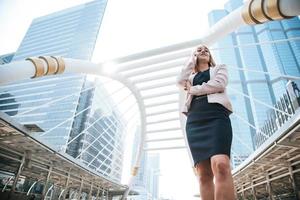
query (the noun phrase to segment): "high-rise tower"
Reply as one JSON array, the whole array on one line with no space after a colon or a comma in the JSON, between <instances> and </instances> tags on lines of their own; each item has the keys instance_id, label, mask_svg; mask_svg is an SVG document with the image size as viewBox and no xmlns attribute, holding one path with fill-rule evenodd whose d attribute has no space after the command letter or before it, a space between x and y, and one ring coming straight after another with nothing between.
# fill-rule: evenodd
<instances>
[{"instance_id":1,"label":"high-rise tower","mask_svg":"<svg viewBox=\"0 0 300 200\"><path fill-rule=\"evenodd\" d=\"M96 80L90 81L86 75L76 74L68 74L45 77L28 81L22 81L0 87L0 93L10 94L10 96L2 96L0 110L10 115L22 124L35 124L45 131L35 136L54 149L61 152L66 152L75 157L81 160L90 167L117 180L120 180L122 164L122 145L120 139L121 129L119 112L109 106L111 98L102 96L107 93L103 87L99 87L102 81ZM50 14L33 20L26 34L14 56L13 61L23 60L28 57L37 56L58 56L86 60L90 60L92 56L106 6L108 0L95 0L90 2ZM13 101L8 100L13 97ZM12 104L19 105L14 107Z\"/></svg>"}]
</instances>

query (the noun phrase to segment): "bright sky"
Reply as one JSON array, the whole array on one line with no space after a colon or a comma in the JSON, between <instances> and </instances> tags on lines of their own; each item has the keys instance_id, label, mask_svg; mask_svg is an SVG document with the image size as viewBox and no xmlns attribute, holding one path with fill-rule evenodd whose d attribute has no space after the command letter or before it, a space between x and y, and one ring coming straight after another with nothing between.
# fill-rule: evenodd
<instances>
[{"instance_id":1,"label":"bright sky","mask_svg":"<svg viewBox=\"0 0 300 200\"><path fill-rule=\"evenodd\" d=\"M208 22L207 15L210 10L215 9L222 9L226 1L222 0L207 1L201 0L114 0L109 0L101 27L98 41L95 50L93 61L97 62L155 48L200 38L208 28ZM0 55L16 51L30 24L33 18L41 16L79 4L89 1L86 0L0 0L0 22L1 26L0 43ZM194 200L193 195L198 194L198 186L190 164L187 152L184 150L174 150L167 152L161 152L161 160L160 195L163 197L178 200ZM129 172L128 167L124 167L125 173Z\"/></svg>"}]
</instances>

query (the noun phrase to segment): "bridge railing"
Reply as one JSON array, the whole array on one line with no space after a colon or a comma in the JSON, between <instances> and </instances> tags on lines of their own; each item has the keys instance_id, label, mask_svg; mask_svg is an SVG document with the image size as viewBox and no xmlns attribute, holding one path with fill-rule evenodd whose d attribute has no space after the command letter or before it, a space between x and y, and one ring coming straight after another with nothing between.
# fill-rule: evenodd
<instances>
[{"instance_id":1,"label":"bridge railing","mask_svg":"<svg viewBox=\"0 0 300 200\"><path fill-rule=\"evenodd\" d=\"M294 91L290 91L290 92L286 91L279 100L277 100L275 105L274 106L275 108L285 112L286 113L278 112L280 111L274 109L270 109L267 111L268 115L267 119L264 122L262 127L260 127L260 132L259 132L255 135L256 147L254 148L257 148L263 144L268 138L264 136L266 135L261 134L261 132L265 133L269 138L272 135L290 119L293 114L295 114L295 111L299 108L300 96L297 97L295 92ZM295 84L295 88L298 88L297 87L296 83L292 82L288 83L291 84ZM297 91L296 89L294 90Z\"/></svg>"},{"instance_id":2,"label":"bridge railing","mask_svg":"<svg viewBox=\"0 0 300 200\"><path fill-rule=\"evenodd\" d=\"M251 99L256 103L267 107L269 109L265 111L266 115L266 119L262 122L260 122L261 126L256 126L241 116L238 112L234 112L233 115L236 118L241 122L248 125L251 128L255 130L255 134L253 138L254 144L253 150L248 144L246 144L240 136L235 137L241 143L244 148L248 150L249 154L247 155L241 156L233 150L233 155L237 157L239 165L245 160L257 149L261 146L281 127L294 115L296 110L299 109L300 96L298 87L296 83L290 80L286 86L293 84L294 88L288 90L288 88L276 102L273 106L266 103L262 101L238 91L230 87L228 89L233 92L244 97Z\"/></svg>"}]
</instances>

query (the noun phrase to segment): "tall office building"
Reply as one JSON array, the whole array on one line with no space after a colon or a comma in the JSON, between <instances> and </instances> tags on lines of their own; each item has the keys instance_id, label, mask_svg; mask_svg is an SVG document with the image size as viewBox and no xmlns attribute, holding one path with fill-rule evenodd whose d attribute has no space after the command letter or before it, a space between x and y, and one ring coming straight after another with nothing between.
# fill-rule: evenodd
<instances>
[{"instance_id":1,"label":"tall office building","mask_svg":"<svg viewBox=\"0 0 300 200\"><path fill-rule=\"evenodd\" d=\"M291 40L287 42L281 42L272 44L268 44L261 45L262 52L266 65L267 71L273 74L279 74L296 76L300 76L300 41L292 39L300 36L300 21L298 17L295 17L287 20L276 21L272 21L268 23L254 26L255 32L257 36L257 40L260 42L271 42L275 40ZM278 76L271 76L272 81L272 85L276 99L279 99L286 89L287 80L278 78ZM296 81L299 85L300 82Z\"/></svg>"},{"instance_id":2,"label":"tall office building","mask_svg":"<svg viewBox=\"0 0 300 200\"><path fill-rule=\"evenodd\" d=\"M0 88L1 91L8 91L14 95L20 104L15 119L24 124L34 123L41 127L45 131L51 131L44 135L43 139L51 144L54 149L58 149L67 142L72 125L77 106L79 103L81 94L92 92L92 89L83 92L86 76L78 74L71 74L67 75L60 75L53 77L47 77L14 83ZM22 60L28 57L44 55L51 55L90 60L92 55L106 4L105 0L97 0L47 15L33 20L26 34L14 56L12 61ZM65 96L69 97L53 103L49 103L50 102ZM29 110L42 105L41 109ZM5 112L9 112L10 110L1 109ZM58 125L68 119L64 124ZM49 106L44 106L47 102ZM55 130L50 130L56 126Z\"/></svg>"},{"instance_id":3,"label":"tall office building","mask_svg":"<svg viewBox=\"0 0 300 200\"><path fill-rule=\"evenodd\" d=\"M18 109L19 105L16 101L13 95L8 92L4 92L0 93L0 110L5 109L9 109L13 110L7 113L12 116L17 114L17 112L16 110ZM9 53L0 56L0 65L6 64L10 63L12 59L15 54L16 53Z\"/></svg>"},{"instance_id":4,"label":"tall office building","mask_svg":"<svg viewBox=\"0 0 300 200\"><path fill-rule=\"evenodd\" d=\"M293 41L275 44L268 44L245 46L240 46L236 48L229 48L236 45L240 45L252 43L265 42L281 39L287 39L293 37L299 37L300 31L300 25L298 17L293 19L271 22L260 25L252 26L243 26L216 43L212 48L216 48L213 52L218 63L224 63L228 66L229 76L229 83L227 91L232 101L235 112L231 117L234 135L232 149L232 162L235 167L242 161L254 150L255 146L254 138L256 134L257 130L249 126L246 121L258 128L262 126L267 117L267 111L269 108L253 100L254 98L273 106L277 98L279 98L285 90L286 80L279 79L273 74L287 74L296 76L300 75L298 62L300 50L298 41ZM225 5L224 10L215 10L209 13L209 22L211 26L234 10L243 5L243 0L229 0ZM256 70L270 73L271 75L264 74L247 71L248 70ZM234 89L251 97L250 99L234 91ZM217 47L229 47L218 50Z\"/></svg>"},{"instance_id":5,"label":"tall office building","mask_svg":"<svg viewBox=\"0 0 300 200\"><path fill-rule=\"evenodd\" d=\"M120 158L119 154L113 154L116 152L122 152L119 138L121 133L119 124L114 122L120 120L117 112L113 111L109 106L111 99L108 97L99 97L98 93L105 94L105 90L99 87L100 82L96 80L92 81L88 80L87 76L79 74L69 74L65 75L57 75L53 77L46 77L28 81L22 81L0 87L0 93L8 93L13 96L15 103L4 103L11 97L5 97L0 99L4 104L1 105L0 110L10 115L23 124L37 124L44 132L35 136L57 151L65 152L86 162L89 166L105 174L116 173L112 171L112 161L116 160L115 155ZM107 0L96 0L34 19L13 58L13 61L22 60L30 56L50 55L87 60L91 59L107 2ZM105 162L108 169L100 165L92 167L96 162ZM119 172L113 178L120 180L121 170L114 170ZM107 141L102 141L101 134L107 135ZM93 144L89 145L91 140L90 137L94 137ZM95 123L95 116L100 117ZM103 157L97 155L99 151ZM18 107L12 107L12 105L18 105ZM96 157L92 159L88 155ZM105 143L113 144L111 146ZM114 168L121 168L120 166Z\"/></svg>"}]
</instances>

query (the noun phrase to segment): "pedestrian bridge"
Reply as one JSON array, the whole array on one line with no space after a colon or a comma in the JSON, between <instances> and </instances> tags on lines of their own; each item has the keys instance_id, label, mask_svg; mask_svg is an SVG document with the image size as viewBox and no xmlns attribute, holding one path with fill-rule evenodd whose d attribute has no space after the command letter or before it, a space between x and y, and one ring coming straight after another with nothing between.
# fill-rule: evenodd
<instances>
[{"instance_id":1,"label":"pedestrian bridge","mask_svg":"<svg viewBox=\"0 0 300 200\"><path fill-rule=\"evenodd\" d=\"M220 39L244 24L254 24L256 16L250 12L252 3L247 5L244 10L239 9L214 26L206 36L200 39L151 50L97 64L86 61L66 58L42 56L7 64L0 67L0 80L3 88L20 87L19 90L24 90L22 83L16 81L32 78L34 82L47 90L45 83L52 77L66 80L75 74L83 73L102 76L100 85L110 90L103 99L114 99L116 95L123 92L126 94L111 106L118 110L122 104L127 108L117 114L122 119L127 117L125 121L108 119L103 127L96 127L97 121L103 119L102 117L87 125L64 146L55 151L46 141L59 132L64 124L69 123L70 119L65 119L45 130L40 127L41 120L34 124L22 122L22 116L26 115L34 117L41 116L40 110L59 103L78 94L67 94L55 99L48 99L28 109L23 110L12 116L1 113L0 145L1 169L8 175L1 191L12 191L8 195L20 191L29 195L39 184L44 185L40 192L41 198L83 198L96 199L100 197L110 199L125 192L123 200L130 190L133 179L125 186L113 179L112 175L120 170L116 166L109 169L101 170L102 162L99 167L94 164L114 140L106 139L104 150L93 155L90 150L104 137L92 135L91 129L102 130L107 134L107 129L119 126L128 131L128 124L134 124L139 127L140 139L132 173L132 177L136 176L141 158L142 152L181 149L188 150L185 137L185 117L178 112L184 100L184 93L177 88L175 78L188 58L192 49L202 43L209 45ZM242 110L233 104L234 112L231 117L232 122L236 125L242 124L247 126L255 140L255 145L249 146L245 138L238 134L234 134L234 142L239 144L249 152L241 157L237 149L232 148L232 158L235 164L233 172L237 196L242 199L249 198L260 199L269 198L278 199L299 198L299 118L299 97L290 88L282 93L278 101L273 104L266 103L257 96L251 95L243 86L244 84L267 83L276 83L283 80L289 83L300 81L300 77L281 73L270 73L255 66L228 65L229 74L246 74L250 77L264 77L245 81L237 79L230 80L226 90L231 98L247 100L254 107L260 107L266 113L264 120L257 122L247 116ZM259 48L265 45L288 44L299 41L299 37L290 38L270 41L259 41L231 46L212 47L211 51L215 54L230 51L234 52L238 48L251 50ZM76 138L86 134L93 139L86 143L79 156L72 156L65 151L70 146L76 144ZM83 116L91 107L87 107L74 114L73 118ZM85 87L80 92L81 96L88 91L94 91L97 86ZM28 188L18 188L17 185L24 185L25 177L29 179ZM89 161L80 159L84 152L92 157ZM295 14L288 15L284 5L278 4L287 16L295 16ZM107 154L123 154L119 148ZM134 98L133 104L126 103L127 98ZM112 82L122 86L111 89ZM40 94L32 94L31 98L38 98ZM105 71L113 68L118 70L114 72ZM3 112L9 113L15 111L10 109ZM123 141L126 133L118 139ZM8 106L16 102L6 102ZM268 21L260 19L262 23ZM110 166L104 162L103 166ZM67 74L61 77L61 73ZM110 157L109 161L114 162Z\"/></svg>"},{"instance_id":2,"label":"pedestrian bridge","mask_svg":"<svg viewBox=\"0 0 300 200\"><path fill-rule=\"evenodd\" d=\"M22 196L20 192L16 188L20 181L24 181L24 177L28 177L29 183L28 188L24 188L24 197L29 196L33 193L33 189L36 184L44 184L40 194L35 194L37 198L65 199L67 195L69 199L79 199L81 194L85 194L85 197L90 199L95 198L110 199L114 196L124 193L127 187L108 178L96 171L89 168L81 162L79 162L68 154L57 152L31 136L33 132L40 131L37 126L24 125L20 124L4 113L0 113L0 170L6 174L7 178L0 193L1 199L6 199L10 194L12 199L17 199L18 195L5 192L8 188L13 191Z\"/></svg>"},{"instance_id":3,"label":"pedestrian bridge","mask_svg":"<svg viewBox=\"0 0 300 200\"><path fill-rule=\"evenodd\" d=\"M297 112L279 129L272 135L255 151L237 167L233 171L234 182L239 199L295 199L299 198L300 168L300 108L298 108Z\"/></svg>"}]
</instances>

